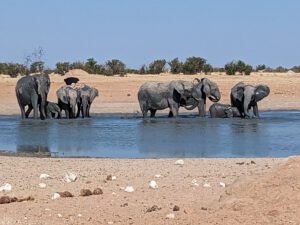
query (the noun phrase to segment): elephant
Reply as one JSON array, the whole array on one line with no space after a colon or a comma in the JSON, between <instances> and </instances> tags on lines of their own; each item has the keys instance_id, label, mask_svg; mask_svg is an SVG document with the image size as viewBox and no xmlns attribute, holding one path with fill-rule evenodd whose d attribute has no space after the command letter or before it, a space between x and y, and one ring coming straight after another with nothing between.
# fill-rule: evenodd
<instances>
[{"instance_id":1,"label":"elephant","mask_svg":"<svg viewBox=\"0 0 300 225\"><path fill-rule=\"evenodd\" d=\"M55 118L60 119L61 117L61 110L57 103L51 102L47 102L46 105L46 112L47 118Z\"/></svg>"},{"instance_id":2,"label":"elephant","mask_svg":"<svg viewBox=\"0 0 300 225\"><path fill-rule=\"evenodd\" d=\"M193 83L194 87L196 85L200 90L200 98L189 98L186 103L187 104L183 107L188 110L192 110L197 107L198 108L198 112L200 117L204 117L206 114L206 98L213 102L217 102L221 99L221 95L217 84L207 78L203 78L200 80L197 78L193 80L199 83Z\"/></svg>"},{"instance_id":3,"label":"elephant","mask_svg":"<svg viewBox=\"0 0 300 225\"><path fill-rule=\"evenodd\" d=\"M72 83L76 84L79 80L78 78L74 77L67 77L69 78L65 78L64 80L66 84L67 85L71 85Z\"/></svg>"},{"instance_id":4,"label":"elephant","mask_svg":"<svg viewBox=\"0 0 300 225\"><path fill-rule=\"evenodd\" d=\"M164 83L154 82L147 82L143 84L140 88L138 92L138 98L141 110L144 118L147 116L147 112L150 110L151 115L149 116L154 117L157 110L162 110L168 108L170 108L169 117L177 117L179 108L181 106L193 105L187 109L192 109L198 106L200 116L205 116L205 105L206 97L208 97L213 101L218 101L220 98L220 94L217 86L208 79L205 78L201 80L196 79L196 83L187 81L177 80L169 82Z\"/></svg>"},{"instance_id":5,"label":"elephant","mask_svg":"<svg viewBox=\"0 0 300 225\"><path fill-rule=\"evenodd\" d=\"M69 85L64 85L66 86L63 86L57 90L56 94L58 98L58 104L60 108L60 109L65 111L66 117L67 119L71 118L75 118L76 114L76 107L79 101L79 97L78 92L76 89Z\"/></svg>"},{"instance_id":6,"label":"elephant","mask_svg":"<svg viewBox=\"0 0 300 225\"><path fill-rule=\"evenodd\" d=\"M241 117L239 110L238 111L237 107L233 107L230 105L215 103L210 106L209 110L211 118L228 118L237 117Z\"/></svg>"},{"instance_id":7,"label":"elephant","mask_svg":"<svg viewBox=\"0 0 300 225\"><path fill-rule=\"evenodd\" d=\"M86 117L90 117L90 108L92 103L97 96L99 96L99 93L97 89L93 87L87 86L89 85L84 85L78 89L79 99L78 106L77 117L79 117L81 111L82 117L82 118Z\"/></svg>"},{"instance_id":8,"label":"elephant","mask_svg":"<svg viewBox=\"0 0 300 225\"><path fill-rule=\"evenodd\" d=\"M246 118L250 118L255 117L259 118L259 113L258 109L257 102L261 101L264 98L268 96L270 92L270 88L266 85L258 85L254 86L250 85L247 85L242 82L238 82L231 90L231 96L230 94L231 102L231 106L236 107L237 107L241 115L241 117ZM249 111L252 107L254 116L251 116Z\"/></svg>"},{"instance_id":9,"label":"elephant","mask_svg":"<svg viewBox=\"0 0 300 225\"><path fill-rule=\"evenodd\" d=\"M18 102L21 111L21 115L22 119L27 118L32 110L33 108L34 114L34 119L38 119L38 108L39 106L40 118L45 120L46 116L45 109L48 95L50 87L50 79L48 74L34 74L36 75L27 76L20 78L17 83L15 89ZM25 111L25 107L28 106L26 113Z\"/></svg>"}]
</instances>

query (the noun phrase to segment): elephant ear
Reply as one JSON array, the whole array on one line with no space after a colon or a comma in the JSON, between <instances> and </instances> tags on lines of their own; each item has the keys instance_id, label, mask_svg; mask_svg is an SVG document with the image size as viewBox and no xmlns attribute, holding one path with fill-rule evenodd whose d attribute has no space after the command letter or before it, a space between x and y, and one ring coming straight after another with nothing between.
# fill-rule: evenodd
<instances>
[{"instance_id":1,"label":"elephant ear","mask_svg":"<svg viewBox=\"0 0 300 225\"><path fill-rule=\"evenodd\" d=\"M68 104L68 101L66 92L64 88L65 87L62 87L58 89L56 93L57 96L59 100L61 100L64 104Z\"/></svg>"},{"instance_id":2,"label":"elephant ear","mask_svg":"<svg viewBox=\"0 0 300 225\"><path fill-rule=\"evenodd\" d=\"M206 96L210 96L211 92L211 89L210 82L207 78L203 78L201 79L202 87L202 92L204 92Z\"/></svg>"},{"instance_id":3,"label":"elephant ear","mask_svg":"<svg viewBox=\"0 0 300 225\"><path fill-rule=\"evenodd\" d=\"M93 88L91 89L90 102L94 102L93 101L97 96L99 96L98 90L95 88Z\"/></svg>"},{"instance_id":4,"label":"elephant ear","mask_svg":"<svg viewBox=\"0 0 300 225\"><path fill-rule=\"evenodd\" d=\"M255 101L257 102L261 100L269 95L270 91L269 87L266 85L258 85L256 86L255 87Z\"/></svg>"},{"instance_id":5,"label":"elephant ear","mask_svg":"<svg viewBox=\"0 0 300 225\"><path fill-rule=\"evenodd\" d=\"M244 90L245 84L242 82L240 82L234 86L231 90L231 95L236 99L240 101L242 101L244 94Z\"/></svg>"}]
</instances>

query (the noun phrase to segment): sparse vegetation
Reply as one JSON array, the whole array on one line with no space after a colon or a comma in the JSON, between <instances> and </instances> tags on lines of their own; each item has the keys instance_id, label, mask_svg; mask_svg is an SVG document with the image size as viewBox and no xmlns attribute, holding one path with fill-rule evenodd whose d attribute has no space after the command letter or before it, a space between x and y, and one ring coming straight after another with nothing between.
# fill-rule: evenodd
<instances>
[{"instance_id":1,"label":"sparse vegetation","mask_svg":"<svg viewBox=\"0 0 300 225\"><path fill-rule=\"evenodd\" d=\"M253 70L252 66L247 64L241 60L237 60L239 61L232 61L228 63L224 66L226 74L229 75L235 75L238 71L238 73L246 75L250 75Z\"/></svg>"},{"instance_id":2,"label":"sparse vegetation","mask_svg":"<svg viewBox=\"0 0 300 225\"><path fill-rule=\"evenodd\" d=\"M148 72L151 74L159 74L165 71L164 70L166 64L166 60L164 59L160 59L158 60L154 60L151 64L150 62Z\"/></svg>"},{"instance_id":3,"label":"sparse vegetation","mask_svg":"<svg viewBox=\"0 0 300 225\"><path fill-rule=\"evenodd\" d=\"M169 62L168 63L169 67L170 65L170 72L174 74L178 74L182 72L183 68L183 63L179 61L179 59L177 58L175 58Z\"/></svg>"},{"instance_id":4,"label":"sparse vegetation","mask_svg":"<svg viewBox=\"0 0 300 225\"><path fill-rule=\"evenodd\" d=\"M183 65L183 73L186 74L195 74L200 73L203 69L203 67L206 63L206 59L199 57L188 57Z\"/></svg>"}]
</instances>

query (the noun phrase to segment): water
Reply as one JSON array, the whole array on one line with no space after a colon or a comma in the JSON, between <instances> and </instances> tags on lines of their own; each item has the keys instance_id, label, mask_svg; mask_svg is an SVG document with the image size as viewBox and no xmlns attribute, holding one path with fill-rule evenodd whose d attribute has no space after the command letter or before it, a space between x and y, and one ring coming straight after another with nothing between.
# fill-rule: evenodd
<instances>
[{"instance_id":1,"label":"water","mask_svg":"<svg viewBox=\"0 0 300 225\"><path fill-rule=\"evenodd\" d=\"M79 156L125 158L148 158L171 157L281 157L300 154L300 111L283 111L281 112L262 112L260 119L247 120L238 118L228 119L196 118L192 116L184 116L176 119L163 117L151 119L133 118L123 118L119 116L97 116L87 119L65 120L23 120L15 116L0 116L0 150L22 153L33 153L57 156Z\"/></svg>"}]
</instances>

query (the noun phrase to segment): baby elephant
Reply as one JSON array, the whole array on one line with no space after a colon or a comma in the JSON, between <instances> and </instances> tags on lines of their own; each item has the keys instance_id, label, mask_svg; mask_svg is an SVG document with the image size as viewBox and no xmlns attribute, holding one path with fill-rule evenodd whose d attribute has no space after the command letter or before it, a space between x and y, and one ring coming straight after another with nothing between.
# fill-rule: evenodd
<instances>
[{"instance_id":1,"label":"baby elephant","mask_svg":"<svg viewBox=\"0 0 300 225\"><path fill-rule=\"evenodd\" d=\"M46 112L47 118L55 118L60 119L61 117L61 110L57 103L51 102L47 102L46 107Z\"/></svg>"},{"instance_id":2,"label":"baby elephant","mask_svg":"<svg viewBox=\"0 0 300 225\"><path fill-rule=\"evenodd\" d=\"M223 104L216 103L210 106L212 107L209 108L210 116L213 118L228 118L237 117L241 117L241 116L237 108L232 106Z\"/></svg>"}]
</instances>

